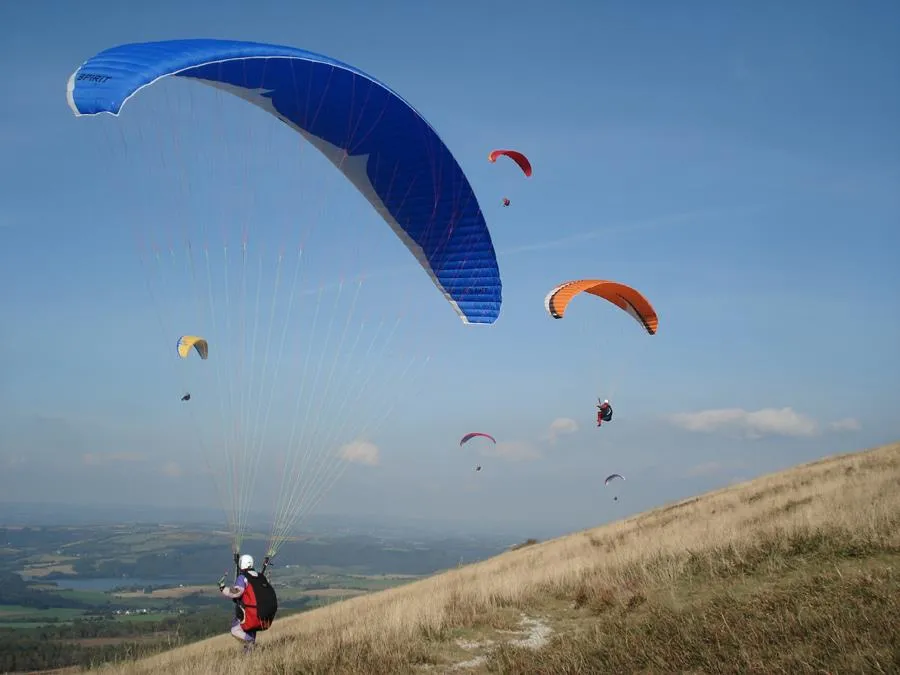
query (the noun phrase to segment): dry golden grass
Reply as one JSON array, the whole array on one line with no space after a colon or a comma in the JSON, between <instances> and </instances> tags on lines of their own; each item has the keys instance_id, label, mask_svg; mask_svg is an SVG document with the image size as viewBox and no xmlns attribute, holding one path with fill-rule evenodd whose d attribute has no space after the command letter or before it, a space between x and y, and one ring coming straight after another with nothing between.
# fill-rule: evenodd
<instances>
[{"instance_id":1,"label":"dry golden grass","mask_svg":"<svg viewBox=\"0 0 900 675\"><path fill-rule=\"evenodd\" d=\"M398 588L356 598L280 621L260 637L260 648L249 657L240 654L238 644L227 635L109 669L129 674L166 672L175 675L206 673L337 673L484 672L523 673L638 672L757 673L900 672L900 443L868 451L830 458L667 506L612 524L530 546ZM553 631L546 644L515 645L523 616L532 623L532 638L540 628Z\"/></svg>"}]
</instances>

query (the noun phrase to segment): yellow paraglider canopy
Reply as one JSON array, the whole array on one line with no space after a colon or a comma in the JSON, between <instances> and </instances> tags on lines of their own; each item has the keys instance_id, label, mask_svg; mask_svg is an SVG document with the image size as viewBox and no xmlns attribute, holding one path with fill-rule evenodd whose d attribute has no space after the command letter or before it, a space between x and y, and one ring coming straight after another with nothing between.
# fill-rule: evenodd
<instances>
[{"instance_id":1,"label":"yellow paraglider canopy","mask_svg":"<svg viewBox=\"0 0 900 675\"><path fill-rule=\"evenodd\" d=\"M202 360L208 359L208 344L206 339L198 336L184 335L179 338L177 346L178 354L182 359L186 358L193 347L196 350Z\"/></svg>"}]
</instances>

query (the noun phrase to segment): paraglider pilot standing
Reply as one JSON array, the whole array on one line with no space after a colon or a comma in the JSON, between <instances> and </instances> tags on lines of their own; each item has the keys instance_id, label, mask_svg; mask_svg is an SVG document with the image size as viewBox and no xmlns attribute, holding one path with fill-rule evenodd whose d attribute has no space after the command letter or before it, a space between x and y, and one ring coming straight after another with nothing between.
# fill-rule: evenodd
<instances>
[{"instance_id":1,"label":"paraglider pilot standing","mask_svg":"<svg viewBox=\"0 0 900 675\"><path fill-rule=\"evenodd\" d=\"M238 573L233 586L226 586L224 575L219 581L219 592L235 602L235 616L231 625L231 633L235 638L244 643L244 651L249 652L255 647L257 631L269 629L277 610L277 596L265 576L264 572L257 572L254 568L254 561L252 556L245 554L238 558Z\"/></svg>"}]
</instances>

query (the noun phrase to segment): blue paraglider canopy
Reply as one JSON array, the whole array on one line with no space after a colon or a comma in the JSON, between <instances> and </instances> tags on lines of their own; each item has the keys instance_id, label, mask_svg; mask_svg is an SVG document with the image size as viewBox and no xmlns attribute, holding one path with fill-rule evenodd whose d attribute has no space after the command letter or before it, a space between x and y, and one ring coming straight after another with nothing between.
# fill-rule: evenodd
<instances>
[{"instance_id":1,"label":"blue paraglider canopy","mask_svg":"<svg viewBox=\"0 0 900 675\"><path fill-rule=\"evenodd\" d=\"M71 75L67 87L67 101L76 115L118 114L130 97L163 77L189 78L228 92L259 106L301 134L343 173L398 235L465 323L492 324L498 319L502 299L499 269L491 237L476 197L458 162L427 121L406 101L381 82L358 69L325 56L292 47L229 40L193 39L122 45L110 48L89 59Z\"/></svg>"}]
</instances>

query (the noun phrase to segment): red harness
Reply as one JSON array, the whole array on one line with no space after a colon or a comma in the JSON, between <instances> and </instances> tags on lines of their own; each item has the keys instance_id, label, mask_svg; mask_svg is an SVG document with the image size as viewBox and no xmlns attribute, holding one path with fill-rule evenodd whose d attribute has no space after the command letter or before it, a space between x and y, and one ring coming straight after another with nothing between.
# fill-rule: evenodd
<instances>
[{"instance_id":1,"label":"red harness","mask_svg":"<svg viewBox=\"0 0 900 675\"><path fill-rule=\"evenodd\" d=\"M247 584L243 593L240 599L240 605L243 611L243 617L240 623L241 627L245 632L256 630L267 630L272 622L264 622L259 619L257 611L257 604L254 587L246 576Z\"/></svg>"}]
</instances>

